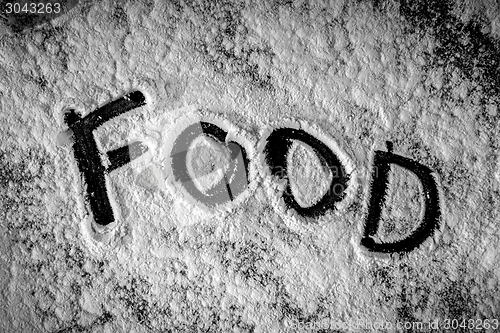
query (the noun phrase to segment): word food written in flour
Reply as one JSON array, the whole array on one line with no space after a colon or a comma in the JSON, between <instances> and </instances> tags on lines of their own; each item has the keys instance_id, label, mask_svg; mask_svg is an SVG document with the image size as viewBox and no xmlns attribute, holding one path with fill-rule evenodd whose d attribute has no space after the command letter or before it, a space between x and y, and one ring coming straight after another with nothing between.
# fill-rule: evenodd
<instances>
[{"instance_id":1,"label":"word food written in flour","mask_svg":"<svg viewBox=\"0 0 500 333\"><path fill-rule=\"evenodd\" d=\"M370 252L389 253L402 253L411 251L424 242L437 228L440 215L439 198L436 182L429 168L413 160L392 153L392 143L387 142L387 152L375 151L368 209L361 245ZM317 138L301 129L289 128L276 128L266 139L263 152L265 161L272 175L287 183L281 197L287 208L295 210L300 216L311 219L323 215L330 210L335 209L335 204L343 200L348 186L349 177L341 161L327 145ZM170 167L175 180L182 185L187 193L198 202L210 207L216 207L234 200L249 187L249 163L247 152L239 143L227 140L227 131L208 121L202 121L186 128L177 137L173 143L170 153ZM134 141L120 148L103 153L99 150L93 132L109 120L146 104L145 96L139 91L134 91L97 109L83 118L73 110L66 113L64 119L73 134L73 147L74 155L85 189L85 199L96 224L103 228L116 221L106 184L108 174L144 154L149 148L140 141ZM404 239L387 243L375 241L385 200L391 165L402 167L417 176L422 185L424 213L422 220L416 229ZM310 146L319 159L333 174L328 190L320 200L308 207L303 207L297 202L291 189L287 174L287 157L293 141L300 141ZM223 145L230 152L229 167L219 182L207 191L202 191L198 188L188 167L189 152L193 150L193 141L202 136L208 137Z\"/></svg>"}]
</instances>

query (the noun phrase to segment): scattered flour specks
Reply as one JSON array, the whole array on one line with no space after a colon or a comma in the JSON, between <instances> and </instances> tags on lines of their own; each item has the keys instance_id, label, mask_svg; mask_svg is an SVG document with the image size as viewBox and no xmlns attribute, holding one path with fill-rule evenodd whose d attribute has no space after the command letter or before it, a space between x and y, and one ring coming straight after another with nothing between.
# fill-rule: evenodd
<instances>
[{"instance_id":1,"label":"scattered flour specks","mask_svg":"<svg viewBox=\"0 0 500 333\"><path fill-rule=\"evenodd\" d=\"M294 332L307 325L327 323L424 322L449 319L500 320L500 147L499 134L500 70L500 8L491 1L303 1L80 1L69 13L20 31L12 27L4 14L0 14L0 227L0 332ZM359 242L366 217L374 153L390 141L394 153L426 165L434 172L439 188L441 214L437 230L416 249L403 255L375 256L360 250ZM351 177L346 201L317 218L299 218L278 195L285 185L266 173L258 156L262 134L290 120L316 125L303 128L335 150ZM228 131L227 142L238 140L249 158L248 189L229 204L214 208L198 205L175 186L163 149L187 123L192 108L200 119L212 120ZM71 149L75 138L63 119L63 111L73 109L83 117L113 100L138 89L146 96L147 104L112 120L93 132L101 152L117 149L130 140L144 138L150 154L110 173L107 185L118 219L115 231L100 240L91 236L91 212L84 199L86 189ZM416 229L423 214L422 185L416 176L402 168L392 167L379 232L381 241L400 240ZM293 194L303 208L314 204L324 195L333 176L311 146L296 141L290 151L287 172ZM200 176L195 185L205 194L224 178L234 151L211 137L200 138L188 157L188 172ZM337 331L364 331L353 327Z\"/></svg>"}]
</instances>

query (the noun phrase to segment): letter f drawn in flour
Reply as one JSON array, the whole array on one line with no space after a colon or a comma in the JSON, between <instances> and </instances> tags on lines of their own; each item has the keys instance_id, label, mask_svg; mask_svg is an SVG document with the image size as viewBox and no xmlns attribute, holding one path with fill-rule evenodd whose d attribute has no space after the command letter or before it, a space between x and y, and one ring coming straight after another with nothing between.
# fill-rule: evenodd
<instances>
[{"instance_id":1,"label":"letter f drawn in flour","mask_svg":"<svg viewBox=\"0 0 500 333\"><path fill-rule=\"evenodd\" d=\"M140 91L134 91L97 109L83 118L72 109L64 115L64 120L72 131L74 139L73 144L74 155L86 189L86 199L93 214L94 220L98 225L105 226L115 221L115 217L113 211L109 198L106 183L106 175L145 153L148 147L138 141L133 142L128 145L103 153L99 150L93 133L96 129L108 121L129 111L142 106L146 104L145 97ZM103 164L105 153L107 156L108 163Z\"/></svg>"}]
</instances>

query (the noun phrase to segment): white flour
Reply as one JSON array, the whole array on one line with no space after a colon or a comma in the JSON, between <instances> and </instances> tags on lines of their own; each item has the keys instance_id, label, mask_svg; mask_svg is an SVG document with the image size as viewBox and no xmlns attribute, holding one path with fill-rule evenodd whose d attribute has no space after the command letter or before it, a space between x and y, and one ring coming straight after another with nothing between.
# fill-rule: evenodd
<instances>
[{"instance_id":1,"label":"white flour","mask_svg":"<svg viewBox=\"0 0 500 333\"><path fill-rule=\"evenodd\" d=\"M419 7L385 0L366 3L294 1L287 4L197 1L81 2L68 13L40 26L16 33L0 22L0 196L2 233L0 237L0 332L9 332L245 332L294 332L314 323L387 322L392 324L452 319L500 320L500 264L499 194L500 189L498 64L499 8L487 3L426 4ZM386 151L386 140L394 144L394 153L416 161L432 169L438 182L441 214L437 231L414 250L402 255L372 255L359 246L368 210L374 151ZM345 199L318 218L302 217L284 204L281 194L286 183L269 175L261 150L271 130L294 123L319 139L335 153L351 176ZM211 209L189 197L175 181L167 157L176 137L194 118L213 122L229 133L226 140L239 142L249 157L249 189L232 202ZM100 151L109 151L136 139L148 145L149 153L109 174L108 190L118 223L112 232L97 237L91 230L92 218L72 146L75 138L63 120L63 111L73 107L84 116L135 89L146 94L146 105L115 118L94 132ZM405 169L393 166L382 216L380 241L391 242L409 235L423 217L422 183ZM308 145L295 142L289 157L291 190L301 206L317 204L333 177ZM229 149L211 138L214 149L205 151L207 162L190 155L190 173L207 175L195 184L205 192L220 180ZM339 331L362 331L361 326Z\"/></svg>"}]
</instances>

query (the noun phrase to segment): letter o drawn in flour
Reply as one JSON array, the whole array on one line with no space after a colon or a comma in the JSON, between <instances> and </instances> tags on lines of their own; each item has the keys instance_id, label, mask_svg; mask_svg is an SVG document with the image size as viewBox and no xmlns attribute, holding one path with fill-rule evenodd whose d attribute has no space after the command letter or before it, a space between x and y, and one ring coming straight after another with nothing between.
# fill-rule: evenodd
<instances>
[{"instance_id":1,"label":"letter o drawn in flour","mask_svg":"<svg viewBox=\"0 0 500 333\"><path fill-rule=\"evenodd\" d=\"M217 206L233 200L245 190L248 184L248 161L245 149L237 143L232 141L225 142L228 133L216 125L208 122L200 121L189 126L180 133L174 143L170 155L172 173L176 182L180 183L192 198L202 203L208 207L213 208ZM213 141L229 154L225 170L215 168L211 173L216 176L220 175L220 180L215 184L204 190L200 189L200 183L192 171L192 165L198 161L204 159L209 159L200 148L193 147L193 143L200 137L206 137L207 140ZM207 178L211 175L203 175Z\"/></svg>"}]
</instances>

